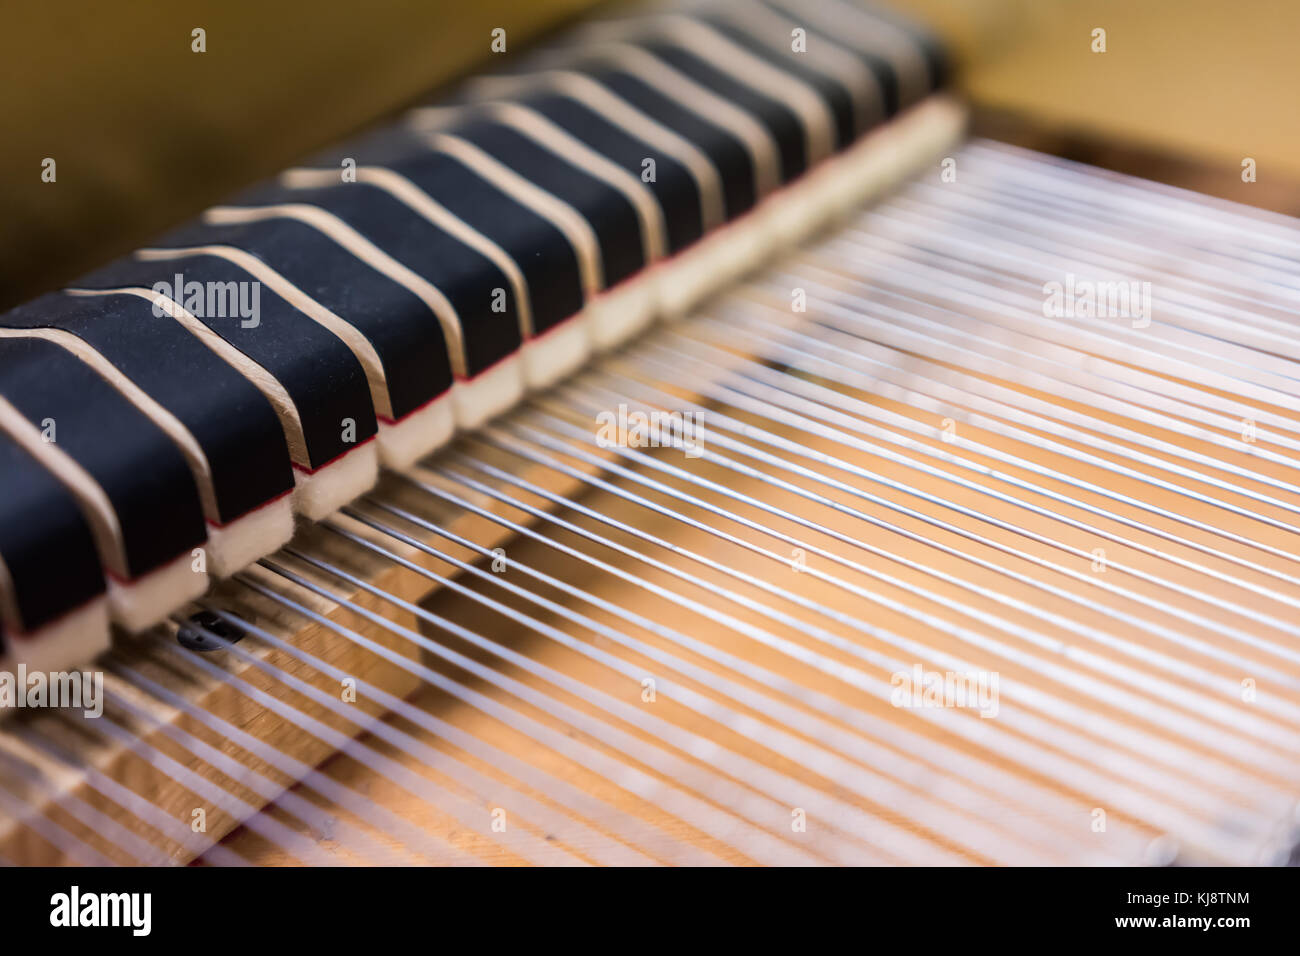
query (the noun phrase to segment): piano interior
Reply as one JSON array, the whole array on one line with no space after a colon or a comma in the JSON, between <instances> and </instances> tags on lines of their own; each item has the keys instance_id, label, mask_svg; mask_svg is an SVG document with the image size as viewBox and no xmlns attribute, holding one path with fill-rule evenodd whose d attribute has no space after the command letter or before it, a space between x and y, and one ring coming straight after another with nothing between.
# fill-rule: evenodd
<instances>
[{"instance_id":1,"label":"piano interior","mask_svg":"<svg viewBox=\"0 0 1300 956\"><path fill-rule=\"evenodd\" d=\"M167 69L176 128L119 104L98 128L11 140L14 220L0 229L0 863L23 865L1251 865L1295 863L1300 842L1300 233L1293 109L1297 77L1278 20L1189 12L1177 56L1166 31L1173 4L861 3L856 0L451 5L378 3L371 24L320 30L271 70L266 51L287 41L277 8L256 37L238 6L166 14L136 35L120 81L128 104L152 66ZM1218 36L1219 98L1201 97L1190 38ZM1264 77L1260 103L1230 96ZM352 72L331 88L331 61Z\"/></svg>"}]
</instances>

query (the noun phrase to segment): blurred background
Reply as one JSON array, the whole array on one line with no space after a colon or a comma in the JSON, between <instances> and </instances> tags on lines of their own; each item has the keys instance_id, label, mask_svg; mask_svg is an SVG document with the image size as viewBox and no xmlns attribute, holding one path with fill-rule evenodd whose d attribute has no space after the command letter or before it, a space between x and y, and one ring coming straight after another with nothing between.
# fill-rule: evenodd
<instances>
[{"instance_id":1,"label":"blurred background","mask_svg":"<svg viewBox=\"0 0 1300 956\"><path fill-rule=\"evenodd\" d=\"M136 246L230 193L423 97L429 91L484 64L492 28L504 27L513 50L595 5L589 0L369 0L365 3L291 0L186 0L103 4L55 1L9 5L0 15L0 309L34 296ZM1300 2L1289 0L891 0L890 4L931 22L957 51L960 90L976 107L976 131L1269 208L1300 214ZM1241 183L1241 161L1256 159L1258 182ZM1106 30L1106 53L1092 53L1092 30ZM195 28L205 30L206 52L191 51ZM42 182L44 159L55 159L56 181Z\"/></svg>"}]
</instances>

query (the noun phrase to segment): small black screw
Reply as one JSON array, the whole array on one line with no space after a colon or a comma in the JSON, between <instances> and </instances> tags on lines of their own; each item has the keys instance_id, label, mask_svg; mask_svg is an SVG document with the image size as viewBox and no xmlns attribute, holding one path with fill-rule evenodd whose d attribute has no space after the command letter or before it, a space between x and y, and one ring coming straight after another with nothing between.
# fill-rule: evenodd
<instances>
[{"instance_id":1,"label":"small black screw","mask_svg":"<svg viewBox=\"0 0 1300 956\"><path fill-rule=\"evenodd\" d=\"M211 611L201 610L191 615L187 620L192 623L179 627L177 634L177 639L181 646L193 651L206 652L222 649L225 643L235 643L244 638L246 631ZM222 639L217 641L212 635Z\"/></svg>"}]
</instances>

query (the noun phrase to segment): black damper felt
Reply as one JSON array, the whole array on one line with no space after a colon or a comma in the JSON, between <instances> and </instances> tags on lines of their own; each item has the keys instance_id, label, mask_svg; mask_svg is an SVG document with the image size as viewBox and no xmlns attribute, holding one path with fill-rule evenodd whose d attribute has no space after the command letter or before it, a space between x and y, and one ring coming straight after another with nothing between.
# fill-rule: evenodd
<instances>
[{"instance_id":1,"label":"black damper felt","mask_svg":"<svg viewBox=\"0 0 1300 956\"><path fill-rule=\"evenodd\" d=\"M771 98L686 50L664 40L641 41L637 44L665 61L714 93L744 109L769 130L777 144L781 160L782 182L789 182L801 175L808 167L804 127L798 115L783 103Z\"/></svg>"},{"instance_id":2,"label":"black damper felt","mask_svg":"<svg viewBox=\"0 0 1300 956\"><path fill-rule=\"evenodd\" d=\"M32 632L105 593L105 580L91 530L73 495L42 465L6 433L0 431L0 554L9 572L23 629Z\"/></svg>"},{"instance_id":3,"label":"black damper felt","mask_svg":"<svg viewBox=\"0 0 1300 956\"><path fill-rule=\"evenodd\" d=\"M153 245L162 249L223 244L247 252L268 265L300 290L359 331L370 342L383 368L394 419L399 419L449 391L453 380L446 340L434 314L412 291L375 269L314 227L293 219L281 218L232 225L194 224L172 232Z\"/></svg>"},{"instance_id":4,"label":"black damper felt","mask_svg":"<svg viewBox=\"0 0 1300 956\"><path fill-rule=\"evenodd\" d=\"M679 103L636 76L614 69L597 67L585 68L579 69L646 114L686 139L710 157L722 177L726 215L729 221L750 210L757 203L756 176L752 159L744 143L729 131Z\"/></svg>"},{"instance_id":5,"label":"black damper felt","mask_svg":"<svg viewBox=\"0 0 1300 956\"><path fill-rule=\"evenodd\" d=\"M664 213L669 251L673 253L680 251L699 239L703 232L699 188L688 168L671 156L659 150L651 143L632 135L580 101L561 94L542 93L525 96L520 101L537 111L642 182L652 192ZM645 182L642 163L651 158L655 165L654 181Z\"/></svg>"},{"instance_id":6,"label":"black damper felt","mask_svg":"<svg viewBox=\"0 0 1300 956\"><path fill-rule=\"evenodd\" d=\"M54 292L0 316L0 326L11 328L53 328L78 336L183 424L202 448L209 464L221 524L226 524L292 490L294 482L282 425L266 397L243 376L168 315L156 316L151 302L131 293L84 297Z\"/></svg>"},{"instance_id":7,"label":"black damper felt","mask_svg":"<svg viewBox=\"0 0 1300 956\"><path fill-rule=\"evenodd\" d=\"M107 495L120 525L129 578L137 578L205 543L206 535L197 489L187 462L166 433L81 360L62 347L42 339L0 338L0 393L39 430L46 421L53 421L55 444L84 468Z\"/></svg>"},{"instance_id":8,"label":"black damper felt","mask_svg":"<svg viewBox=\"0 0 1300 956\"><path fill-rule=\"evenodd\" d=\"M379 248L436 287L452 305L458 315L464 341L467 376L474 377L519 350L522 339L514 293L505 275L490 259L437 226L382 189L360 182L316 189L268 189L257 196L264 203L307 203L331 212ZM498 313L493 307L497 301L504 301L504 309Z\"/></svg>"},{"instance_id":9,"label":"black damper felt","mask_svg":"<svg viewBox=\"0 0 1300 956\"><path fill-rule=\"evenodd\" d=\"M487 120L472 120L450 126L445 131L467 140L537 186L569 204L588 221L596 235L602 256L605 287L613 286L637 272L646 264L639 220L631 201L615 188L547 149L514 128Z\"/></svg>"},{"instance_id":10,"label":"black damper felt","mask_svg":"<svg viewBox=\"0 0 1300 956\"><path fill-rule=\"evenodd\" d=\"M258 283L258 315L252 320L237 315L224 317L195 316L207 327L270 374L283 387L296 407L305 439L309 469L316 470L376 435L377 425L365 372L352 351L336 336L270 290L242 268L219 256L201 255L180 260L149 262L124 258L77 281L77 286L85 288L152 287L158 282L173 286L178 273L186 283ZM345 436L345 422L349 418L355 423L354 434Z\"/></svg>"}]
</instances>

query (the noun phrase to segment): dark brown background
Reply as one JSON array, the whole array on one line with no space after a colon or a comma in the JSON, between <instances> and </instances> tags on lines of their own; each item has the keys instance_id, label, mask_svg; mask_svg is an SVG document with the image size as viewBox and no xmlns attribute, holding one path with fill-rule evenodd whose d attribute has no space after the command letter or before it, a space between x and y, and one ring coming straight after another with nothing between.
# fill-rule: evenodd
<instances>
[{"instance_id":1,"label":"dark brown background","mask_svg":"<svg viewBox=\"0 0 1300 956\"><path fill-rule=\"evenodd\" d=\"M0 309L33 296L147 240L153 234L256 180L400 107L489 56L490 29L501 25L515 45L590 4L592 0L423 0L318 0L76 0L2 1L0 31ZM45 156L57 161L57 183L44 184L39 176ZM191 52L191 30L207 29L207 53Z\"/></svg>"}]
</instances>

